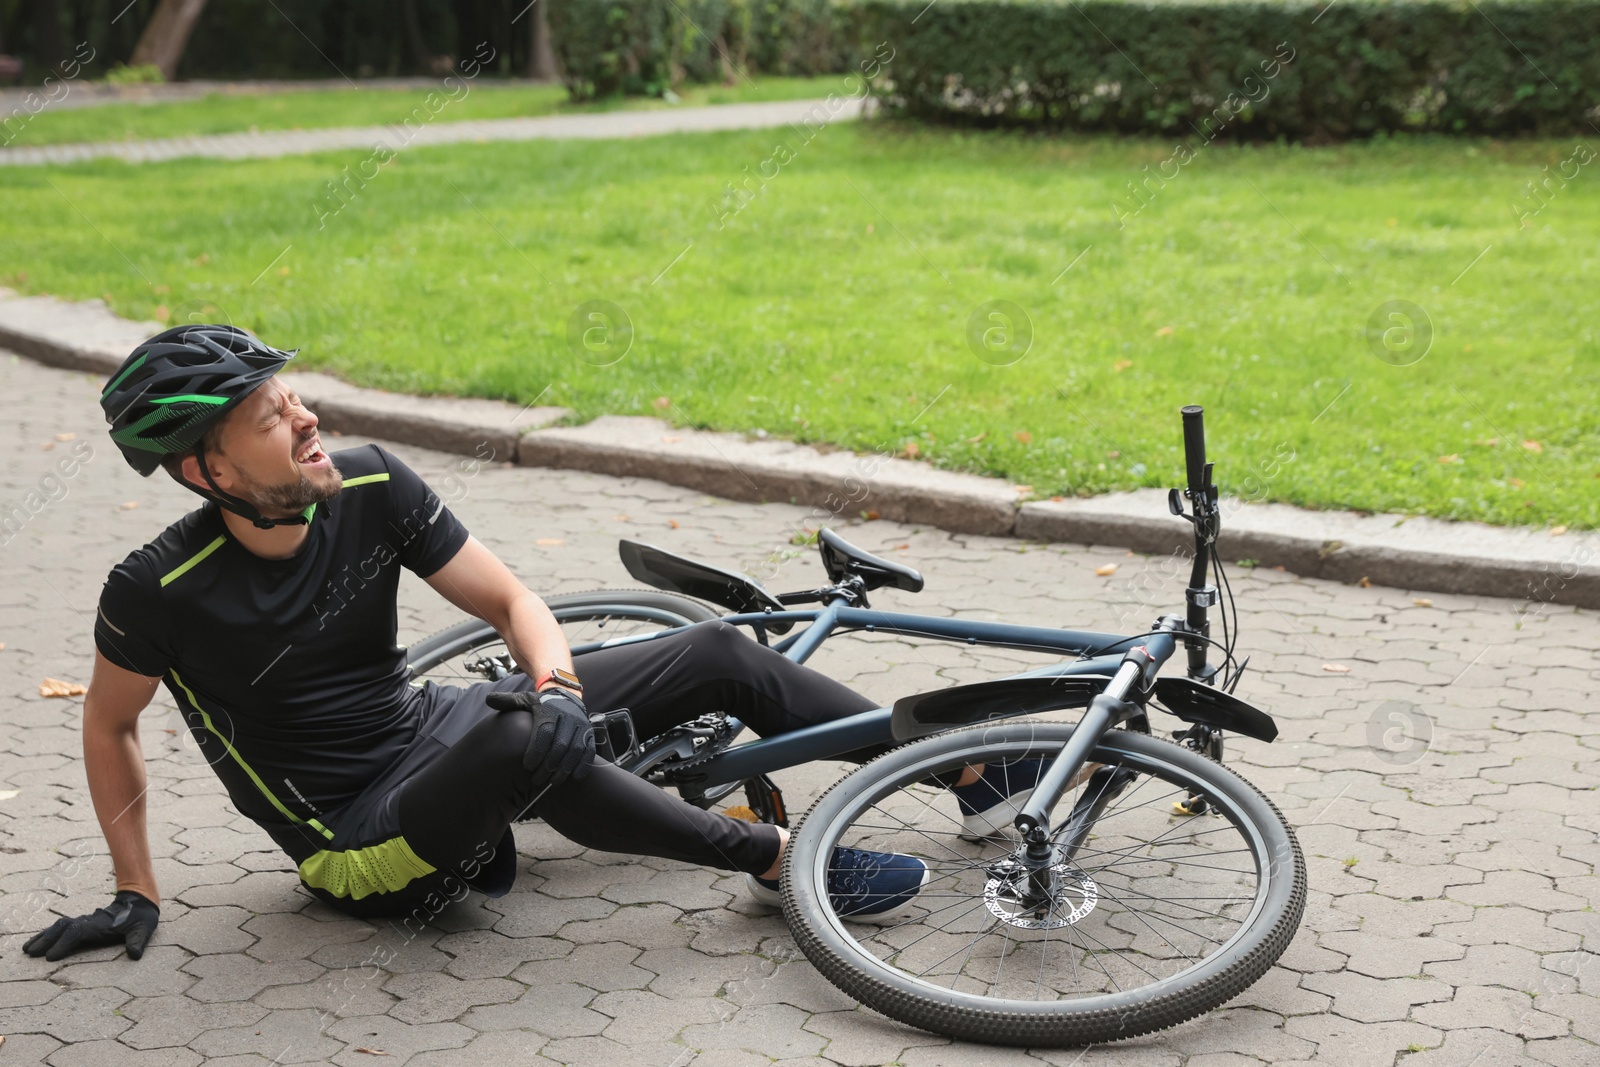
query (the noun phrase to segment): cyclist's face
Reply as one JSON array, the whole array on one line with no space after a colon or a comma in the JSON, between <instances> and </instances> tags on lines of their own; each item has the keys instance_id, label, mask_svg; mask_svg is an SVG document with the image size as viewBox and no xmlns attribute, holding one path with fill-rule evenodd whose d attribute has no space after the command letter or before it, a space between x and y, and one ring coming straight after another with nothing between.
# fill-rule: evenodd
<instances>
[{"instance_id":1,"label":"cyclist's face","mask_svg":"<svg viewBox=\"0 0 1600 1067\"><path fill-rule=\"evenodd\" d=\"M271 379L255 391L231 413L222 431L217 466L232 476L237 488L230 488L219 479L223 488L253 501L265 514L292 514L311 504L329 499L341 489L342 478L322 447L316 416L302 404L293 390L276 379Z\"/></svg>"}]
</instances>

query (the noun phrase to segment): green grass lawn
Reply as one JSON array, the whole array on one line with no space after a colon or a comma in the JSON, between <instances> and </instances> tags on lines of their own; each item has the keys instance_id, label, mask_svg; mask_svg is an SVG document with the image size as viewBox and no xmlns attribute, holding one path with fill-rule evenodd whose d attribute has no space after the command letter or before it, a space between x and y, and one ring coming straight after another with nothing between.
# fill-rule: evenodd
<instances>
[{"instance_id":1,"label":"green grass lawn","mask_svg":"<svg viewBox=\"0 0 1600 1067\"><path fill-rule=\"evenodd\" d=\"M1177 407L1203 402L1223 486L1254 499L1520 523L1600 526L1596 278L1600 206L1588 166L1520 229L1509 206L1524 183L1571 153L1570 143L1403 140L1325 148L1209 146L1121 226L1111 207L1130 181L1171 154L1169 143L956 132L875 123L831 126L806 145L793 129L607 142L487 144L405 152L319 230L316 200L355 153L234 164L214 161L0 170L0 282L75 298L102 296L125 316L228 319L281 346L303 346L300 362L379 387L569 404L584 420L603 413L661 414L681 423L918 455L941 466L1007 476L1043 497L1175 484L1181 470ZM1370 315L1390 299L1425 307L1435 333L1427 357L1403 367L1377 357L1365 336ZM1032 322L1032 348L1013 365L966 340L972 312L991 299L1018 304ZM617 363L569 342L569 318L587 300L612 300L632 318L633 346ZM740 212L725 215L724 184L761 171L781 141L794 155Z\"/></svg>"},{"instance_id":2,"label":"green grass lawn","mask_svg":"<svg viewBox=\"0 0 1600 1067\"><path fill-rule=\"evenodd\" d=\"M360 88L353 90L311 90L256 94L211 94L199 100L156 104L120 103L73 109L46 109L20 126L15 118L6 130L0 130L0 143L11 133L10 147L182 136L243 131L389 124L402 122L429 94L423 89ZM659 99L615 98L574 105L561 86L499 83L480 78L440 92L450 100L431 120L439 122L531 116L625 109L648 109L823 97L839 88L840 77L816 78L761 77L731 85L686 86L675 105Z\"/></svg>"}]
</instances>

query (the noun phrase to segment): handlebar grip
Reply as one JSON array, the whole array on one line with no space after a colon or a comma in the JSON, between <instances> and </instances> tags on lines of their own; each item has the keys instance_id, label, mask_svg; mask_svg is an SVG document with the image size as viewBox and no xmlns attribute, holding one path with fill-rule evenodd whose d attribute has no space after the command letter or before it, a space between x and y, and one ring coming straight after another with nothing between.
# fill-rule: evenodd
<instances>
[{"instance_id":1,"label":"handlebar grip","mask_svg":"<svg viewBox=\"0 0 1600 1067\"><path fill-rule=\"evenodd\" d=\"M1198 405L1188 405L1181 409L1188 484L1189 489L1194 492L1198 492L1203 488L1204 470L1206 463L1206 452L1203 419L1203 408Z\"/></svg>"}]
</instances>

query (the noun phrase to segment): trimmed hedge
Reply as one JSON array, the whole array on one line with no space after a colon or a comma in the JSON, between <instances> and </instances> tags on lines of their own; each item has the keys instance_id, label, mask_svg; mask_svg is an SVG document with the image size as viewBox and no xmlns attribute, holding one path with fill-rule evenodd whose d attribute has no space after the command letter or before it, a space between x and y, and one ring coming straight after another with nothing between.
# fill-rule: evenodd
<instances>
[{"instance_id":1,"label":"trimmed hedge","mask_svg":"<svg viewBox=\"0 0 1600 1067\"><path fill-rule=\"evenodd\" d=\"M1492 135L1565 133L1587 128L1600 110L1600 0L1337 0L1329 4L1210 0L1140 3L1117 0L938 0L861 0L856 13L861 40L889 40L897 55L874 90L887 109L928 119L1105 131L1251 139L1280 137L1311 140L1362 137L1386 131L1431 131Z\"/></svg>"},{"instance_id":2,"label":"trimmed hedge","mask_svg":"<svg viewBox=\"0 0 1600 1067\"><path fill-rule=\"evenodd\" d=\"M554 0L548 12L553 43L570 95L579 100L618 94L659 95L683 82L728 82L748 70L787 75L811 75L847 69L852 51L847 45L840 14L828 0Z\"/></svg>"}]
</instances>

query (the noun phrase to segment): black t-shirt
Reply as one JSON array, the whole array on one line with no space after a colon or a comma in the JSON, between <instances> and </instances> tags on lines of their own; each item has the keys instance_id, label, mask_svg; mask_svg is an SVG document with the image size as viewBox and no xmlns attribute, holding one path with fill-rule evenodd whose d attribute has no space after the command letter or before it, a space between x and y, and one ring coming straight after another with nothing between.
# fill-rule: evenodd
<instances>
[{"instance_id":1,"label":"black t-shirt","mask_svg":"<svg viewBox=\"0 0 1600 1067\"><path fill-rule=\"evenodd\" d=\"M396 596L401 565L426 578L450 561L468 538L467 531L416 473L377 445L332 454L345 486L332 501L314 506L305 543L293 557L276 561L256 556L234 541L214 503L190 513L113 569L104 587L95 626L96 645L112 663L145 676L161 676L239 811L262 826L298 859L331 838L328 815L357 796L416 738L421 715L397 635Z\"/></svg>"}]
</instances>

